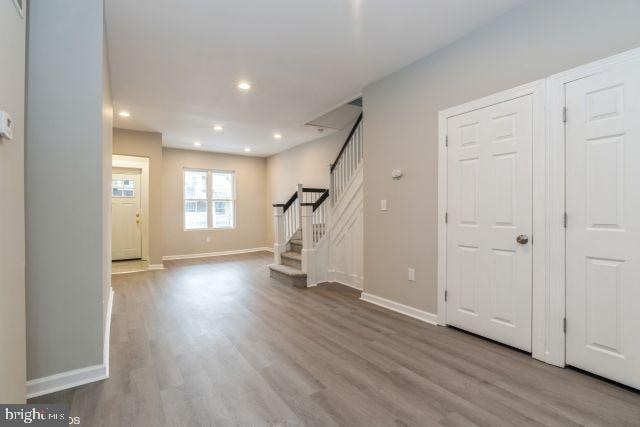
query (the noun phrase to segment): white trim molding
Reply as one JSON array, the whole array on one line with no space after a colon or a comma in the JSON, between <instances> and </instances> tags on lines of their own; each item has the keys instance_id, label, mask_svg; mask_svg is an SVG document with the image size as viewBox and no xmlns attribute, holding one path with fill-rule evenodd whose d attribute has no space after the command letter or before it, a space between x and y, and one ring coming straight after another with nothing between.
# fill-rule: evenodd
<instances>
[{"instance_id":1,"label":"white trim molding","mask_svg":"<svg viewBox=\"0 0 640 427\"><path fill-rule=\"evenodd\" d=\"M108 379L109 375L109 365L110 343L110 334L112 314L114 296L114 292L112 287L110 287L109 297L107 305L106 315L105 320L105 327L103 343L103 364L105 367L105 374Z\"/></svg>"},{"instance_id":2,"label":"white trim molding","mask_svg":"<svg viewBox=\"0 0 640 427\"><path fill-rule=\"evenodd\" d=\"M565 85L570 82L603 72L634 61L640 61L640 48L632 50L562 72L541 80L440 112L439 122L438 201L438 323L446 326L446 305L443 297L446 286L446 229L445 216L447 208L447 160L446 147L447 119L455 115L529 94L534 94L533 177L533 234L535 241L533 248L532 318L532 357L547 363L563 367L565 363L565 335L563 327L565 315L565 236L564 221L565 199L565 138L563 112L565 105Z\"/></svg>"},{"instance_id":3,"label":"white trim molding","mask_svg":"<svg viewBox=\"0 0 640 427\"><path fill-rule=\"evenodd\" d=\"M533 330L533 345L537 350L532 356L547 363L559 366L565 366L566 349L565 336L563 325L565 316L566 268L565 263L566 237L564 225L565 193L565 125L562 119L565 105L565 87L567 83L601 73L632 62L640 61L640 47L632 50L584 65L553 75L547 79L547 117L546 152L547 169L544 199L546 204L546 213L547 217L545 258L547 275L544 285L534 288L533 324L537 326Z\"/></svg>"},{"instance_id":4,"label":"white trim molding","mask_svg":"<svg viewBox=\"0 0 640 427\"><path fill-rule=\"evenodd\" d=\"M44 395L71 388L90 383L106 379L108 378L108 369L105 364L101 364L64 372L46 377L36 379L27 381L27 399Z\"/></svg>"},{"instance_id":5,"label":"white trim molding","mask_svg":"<svg viewBox=\"0 0 640 427\"><path fill-rule=\"evenodd\" d=\"M105 327L103 339L103 362L102 364L81 368L27 381L26 385L27 399L36 397L102 380L109 378L109 362L111 322L113 309L114 293L113 288L110 287L109 294L105 316Z\"/></svg>"},{"instance_id":6,"label":"white trim molding","mask_svg":"<svg viewBox=\"0 0 640 427\"><path fill-rule=\"evenodd\" d=\"M540 204L541 199L540 194L544 195L545 164L544 160L545 126L545 80L539 80L444 110L439 113L438 176L438 293L438 324L446 326L446 308L445 295L447 280L446 276L447 234L446 214L447 210L447 148L446 144L447 130L447 121L451 117L496 104L529 95L533 95L533 180L534 184L533 195L533 235L536 239L536 248L545 248L545 217L544 204ZM542 284L544 280L544 266L543 258L538 259L544 252L533 250L534 275L532 285L534 289ZM542 262L542 269L535 268ZM534 344L534 355L536 349Z\"/></svg>"},{"instance_id":7,"label":"white trim molding","mask_svg":"<svg viewBox=\"0 0 640 427\"><path fill-rule=\"evenodd\" d=\"M433 325L438 325L438 316L435 314L412 307L381 297L368 293L362 292L360 299L364 301L390 310L416 319Z\"/></svg>"},{"instance_id":8,"label":"white trim molding","mask_svg":"<svg viewBox=\"0 0 640 427\"><path fill-rule=\"evenodd\" d=\"M337 283L344 286L360 291L363 291L363 287L361 284L357 283L352 284L336 279L336 272L333 270L329 270L329 278L328 282L333 283Z\"/></svg>"},{"instance_id":9,"label":"white trim molding","mask_svg":"<svg viewBox=\"0 0 640 427\"><path fill-rule=\"evenodd\" d=\"M150 159L147 157L128 155L112 154L112 175L113 173L113 168L135 169L139 169L141 173L140 193L141 197L141 217L142 221L141 234L141 255L143 260L149 261L149 198L150 192L149 169Z\"/></svg>"},{"instance_id":10,"label":"white trim molding","mask_svg":"<svg viewBox=\"0 0 640 427\"><path fill-rule=\"evenodd\" d=\"M192 259L199 258L216 257L220 256L242 254L258 252L273 252L273 248L263 247L257 248L252 248L236 250L224 251L205 253L189 254L179 255L173 255L163 256L162 261L175 260Z\"/></svg>"},{"instance_id":11,"label":"white trim molding","mask_svg":"<svg viewBox=\"0 0 640 427\"><path fill-rule=\"evenodd\" d=\"M157 264L150 264L148 265L148 269L149 271L154 270L164 270L165 268L163 264L161 263Z\"/></svg>"}]
</instances>

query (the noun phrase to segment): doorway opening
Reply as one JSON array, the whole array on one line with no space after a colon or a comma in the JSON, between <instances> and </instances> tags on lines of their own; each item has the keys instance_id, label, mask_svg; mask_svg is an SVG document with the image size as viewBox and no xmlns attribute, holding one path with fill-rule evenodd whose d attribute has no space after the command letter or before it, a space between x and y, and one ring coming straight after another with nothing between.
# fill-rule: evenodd
<instances>
[{"instance_id":1,"label":"doorway opening","mask_svg":"<svg viewBox=\"0 0 640 427\"><path fill-rule=\"evenodd\" d=\"M123 155L113 155L112 164L111 194L112 200L112 243L111 247L112 267L112 274L127 273L147 270L149 259L148 228L149 196L149 158Z\"/></svg>"}]
</instances>

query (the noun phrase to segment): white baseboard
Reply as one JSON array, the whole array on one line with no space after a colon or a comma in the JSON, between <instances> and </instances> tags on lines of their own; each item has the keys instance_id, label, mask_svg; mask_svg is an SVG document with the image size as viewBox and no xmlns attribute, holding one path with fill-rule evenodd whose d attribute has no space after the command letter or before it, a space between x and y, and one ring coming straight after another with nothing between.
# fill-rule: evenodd
<instances>
[{"instance_id":1,"label":"white baseboard","mask_svg":"<svg viewBox=\"0 0 640 427\"><path fill-rule=\"evenodd\" d=\"M165 268L163 264L161 263L157 264L149 264L148 266L148 270L164 270Z\"/></svg>"},{"instance_id":2,"label":"white baseboard","mask_svg":"<svg viewBox=\"0 0 640 427\"><path fill-rule=\"evenodd\" d=\"M109 375L109 368L110 336L110 332L111 324L114 293L113 289L110 286L110 291L106 314L105 324L105 328L103 346L103 364L105 367L105 374L108 379Z\"/></svg>"},{"instance_id":3,"label":"white baseboard","mask_svg":"<svg viewBox=\"0 0 640 427\"><path fill-rule=\"evenodd\" d=\"M101 364L64 372L46 377L29 380L26 385L28 399L75 387L97 381L103 380L109 378L109 361L110 339L111 320L113 307L114 292L111 287L110 290L105 320L105 326L103 346L103 363Z\"/></svg>"},{"instance_id":4,"label":"white baseboard","mask_svg":"<svg viewBox=\"0 0 640 427\"><path fill-rule=\"evenodd\" d=\"M220 256L241 254L257 252L261 252L268 251L273 252L273 248L265 247L261 247L257 248L252 248L236 250L205 253L204 253L162 256L163 261L170 260L174 260L191 259L198 258L215 257Z\"/></svg>"},{"instance_id":5,"label":"white baseboard","mask_svg":"<svg viewBox=\"0 0 640 427\"><path fill-rule=\"evenodd\" d=\"M412 307L387 299L374 295L363 292L360 298L362 300L388 309L425 322L434 325L438 324L437 319L438 321L437 315L435 314Z\"/></svg>"},{"instance_id":6,"label":"white baseboard","mask_svg":"<svg viewBox=\"0 0 640 427\"><path fill-rule=\"evenodd\" d=\"M339 280L333 279L329 280L329 281L334 283L338 283L344 286L345 286L361 291L363 291L363 288L358 286L354 284L350 284Z\"/></svg>"},{"instance_id":7,"label":"white baseboard","mask_svg":"<svg viewBox=\"0 0 640 427\"><path fill-rule=\"evenodd\" d=\"M344 273L329 269L328 273L328 277L329 277L328 281L341 284L348 287L361 291L363 291L363 287L362 284L348 283L347 280L350 279L358 280L356 276L349 275ZM359 280L362 282L362 279Z\"/></svg>"},{"instance_id":8,"label":"white baseboard","mask_svg":"<svg viewBox=\"0 0 640 427\"><path fill-rule=\"evenodd\" d=\"M69 371L50 376L27 381L27 399L39 396L44 395L101 380L108 378L107 369L106 365L102 364Z\"/></svg>"}]
</instances>

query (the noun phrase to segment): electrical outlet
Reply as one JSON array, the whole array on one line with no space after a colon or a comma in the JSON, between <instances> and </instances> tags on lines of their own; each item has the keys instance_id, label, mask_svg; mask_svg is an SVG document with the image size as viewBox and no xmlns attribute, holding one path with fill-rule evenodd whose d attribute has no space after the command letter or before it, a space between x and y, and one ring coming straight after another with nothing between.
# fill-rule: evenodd
<instances>
[{"instance_id":1,"label":"electrical outlet","mask_svg":"<svg viewBox=\"0 0 640 427\"><path fill-rule=\"evenodd\" d=\"M408 280L412 282L415 282L415 269L410 267L408 270Z\"/></svg>"},{"instance_id":2,"label":"electrical outlet","mask_svg":"<svg viewBox=\"0 0 640 427\"><path fill-rule=\"evenodd\" d=\"M211 241L211 237L209 236L207 236L205 240L206 240L207 243L210 243Z\"/></svg>"},{"instance_id":3,"label":"electrical outlet","mask_svg":"<svg viewBox=\"0 0 640 427\"><path fill-rule=\"evenodd\" d=\"M380 205L380 210L383 211L387 211L387 201L386 199L382 199Z\"/></svg>"}]
</instances>

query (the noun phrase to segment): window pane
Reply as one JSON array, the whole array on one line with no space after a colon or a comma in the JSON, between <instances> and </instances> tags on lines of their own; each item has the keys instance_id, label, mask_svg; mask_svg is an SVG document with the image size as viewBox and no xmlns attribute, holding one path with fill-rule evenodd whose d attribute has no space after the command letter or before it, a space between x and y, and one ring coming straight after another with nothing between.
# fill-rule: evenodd
<instances>
[{"instance_id":1,"label":"window pane","mask_svg":"<svg viewBox=\"0 0 640 427\"><path fill-rule=\"evenodd\" d=\"M207 171L194 171L184 170L184 199L207 199Z\"/></svg>"},{"instance_id":2,"label":"window pane","mask_svg":"<svg viewBox=\"0 0 640 427\"><path fill-rule=\"evenodd\" d=\"M214 228L230 228L234 227L233 218L234 218L233 211L234 206L232 201L216 201L213 216Z\"/></svg>"},{"instance_id":3,"label":"window pane","mask_svg":"<svg viewBox=\"0 0 640 427\"><path fill-rule=\"evenodd\" d=\"M134 180L112 179L112 197L125 197L129 198L135 196L135 187Z\"/></svg>"},{"instance_id":4,"label":"window pane","mask_svg":"<svg viewBox=\"0 0 640 427\"><path fill-rule=\"evenodd\" d=\"M213 184L213 188L212 199L233 199L233 183L234 175L233 173L217 172L213 172L212 175Z\"/></svg>"},{"instance_id":5,"label":"window pane","mask_svg":"<svg viewBox=\"0 0 640 427\"><path fill-rule=\"evenodd\" d=\"M206 200L185 200L184 205L185 229L196 229L207 228L207 210L208 204Z\"/></svg>"}]
</instances>

